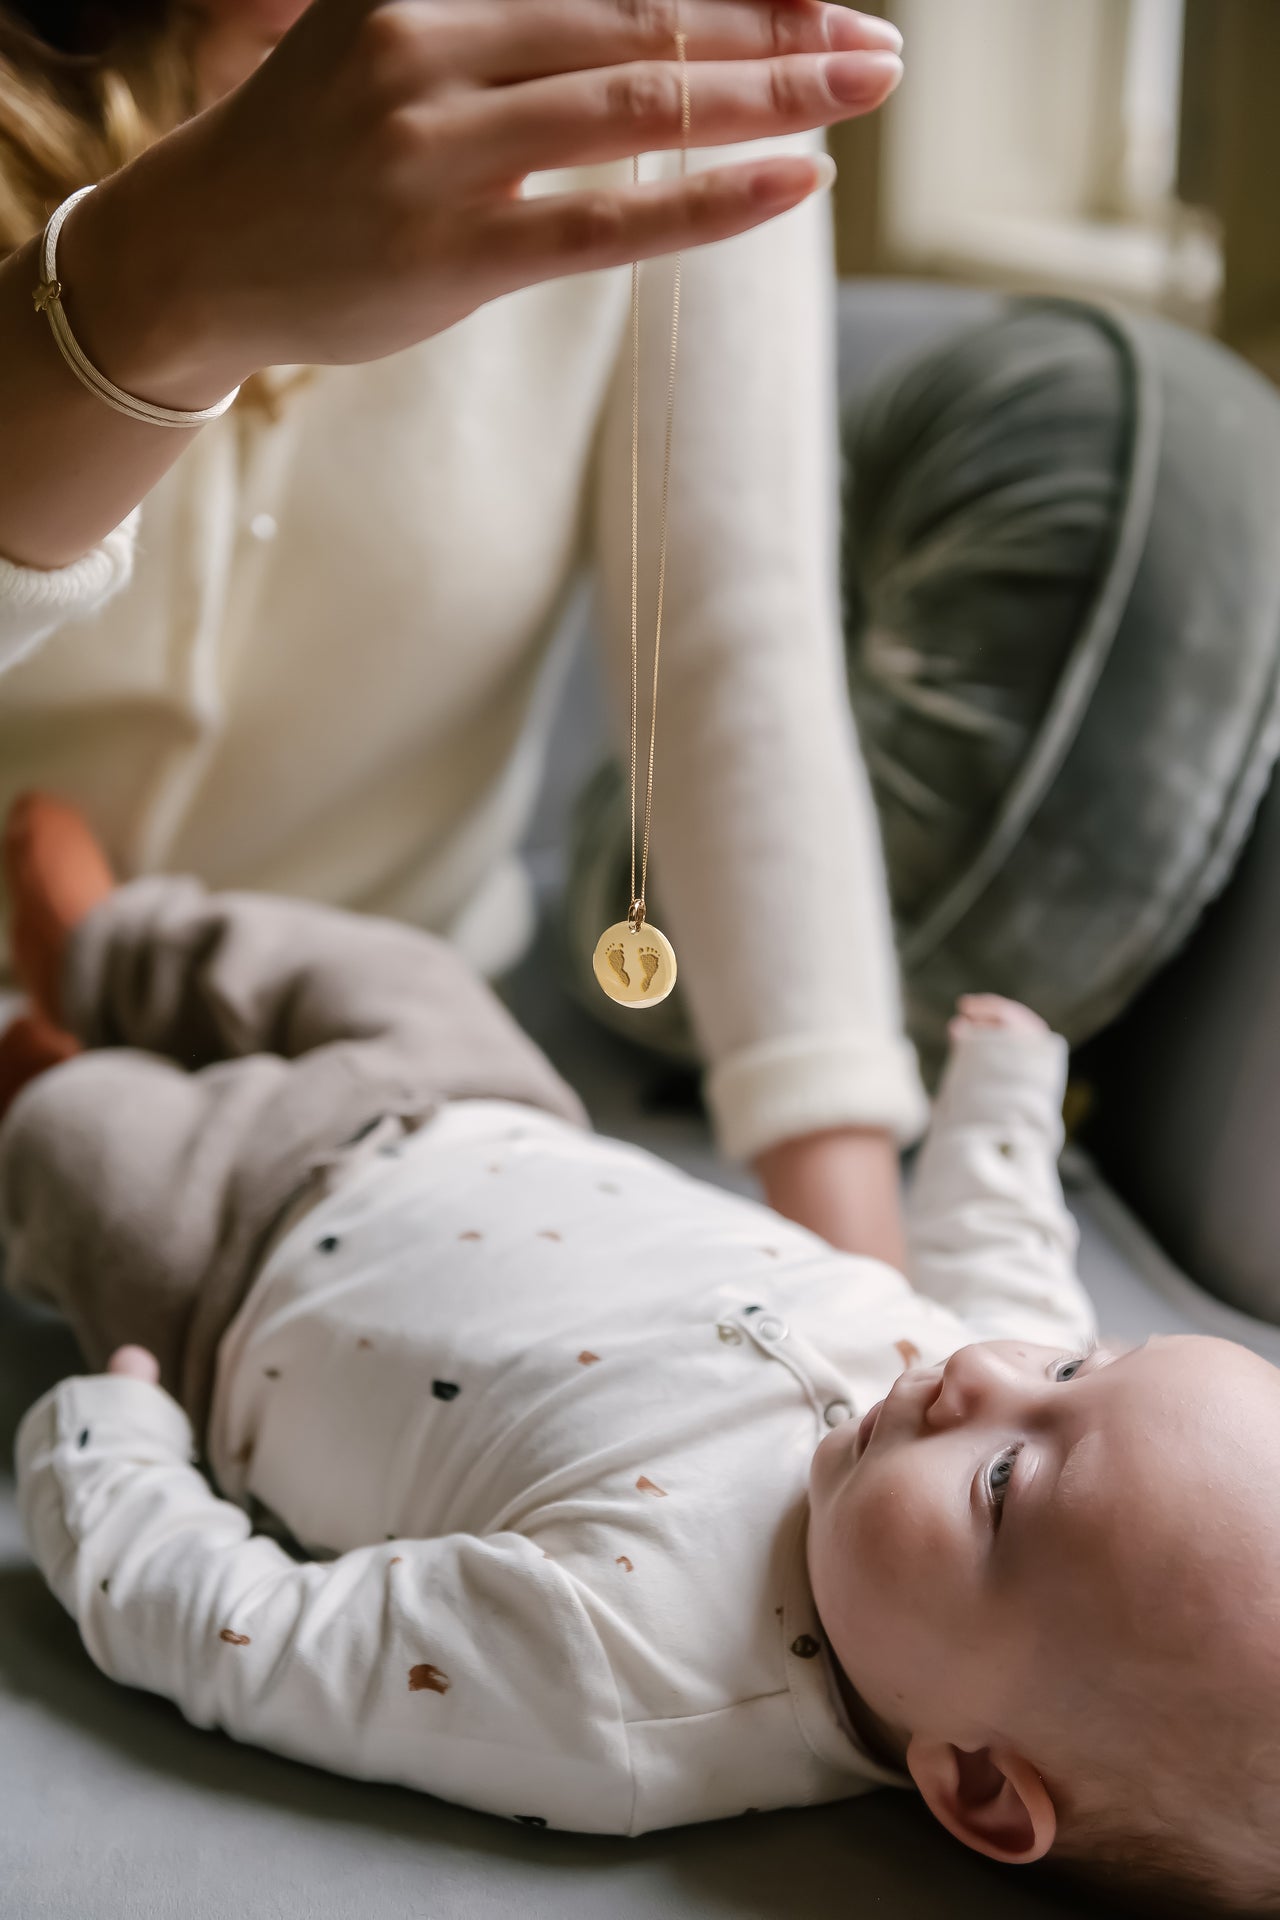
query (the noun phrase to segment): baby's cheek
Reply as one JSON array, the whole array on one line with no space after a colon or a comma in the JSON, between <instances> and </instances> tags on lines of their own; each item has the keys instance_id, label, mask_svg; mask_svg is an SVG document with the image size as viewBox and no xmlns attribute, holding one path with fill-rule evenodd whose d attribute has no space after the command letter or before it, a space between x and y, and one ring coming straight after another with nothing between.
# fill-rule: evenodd
<instances>
[{"instance_id":1,"label":"baby's cheek","mask_svg":"<svg viewBox=\"0 0 1280 1920\"><path fill-rule=\"evenodd\" d=\"M850 1550L864 1579L873 1579L881 1598L915 1613L926 1606L943 1573L942 1554L944 1531L935 1524L929 1508L907 1476L885 1473L867 1476L851 1519Z\"/></svg>"}]
</instances>

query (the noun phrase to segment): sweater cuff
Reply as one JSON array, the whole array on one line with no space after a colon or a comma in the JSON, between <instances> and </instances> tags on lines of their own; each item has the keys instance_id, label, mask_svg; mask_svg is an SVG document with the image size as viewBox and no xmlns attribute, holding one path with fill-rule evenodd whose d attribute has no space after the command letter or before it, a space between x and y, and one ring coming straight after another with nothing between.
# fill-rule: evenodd
<instances>
[{"instance_id":1,"label":"sweater cuff","mask_svg":"<svg viewBox=\"0 0 1280 1920\"><path fill-rule=\"evenodd\" d=\"M137 508L99 544L68 566L46 570L20 565L0 556L0 670L13 666L58 627L92 613L119 591L131 577L139 514Z\"/></svg>"},{"instance_id":2,"label":"sweater cuff","mask_svg":"<svg viewBox=\"0 0 1280 1920\"><path fill-rule=\"evenodd\" d=\"M732 1055L709 1072L704 1090L720 1146L729 1157L746 1160L781 1142L841 1126L888 1130L904 1145L918 1137L928 1116L928 1104L920 1080L914 1051L906 1039L854 1033L807 1035L766 1042Z\"/></svg>"}]
</instances>

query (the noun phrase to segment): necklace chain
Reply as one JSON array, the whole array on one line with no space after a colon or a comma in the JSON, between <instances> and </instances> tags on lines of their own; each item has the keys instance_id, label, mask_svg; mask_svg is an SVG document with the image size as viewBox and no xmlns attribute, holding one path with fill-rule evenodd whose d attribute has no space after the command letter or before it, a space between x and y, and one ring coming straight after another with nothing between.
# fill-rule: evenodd
<instances>
[{"instance_id":1,"label":"necklace chain","mask_svg":"<svg viewBox=\"0 0 1280 1920\"><path fill-rule=\"evenodd\" d=\"M637 933L645 922L656 743L658 681L666 586L670 481L683 257L677 252L674 267L659 520L658 565L653 668L650 699L651 719L642 832L637 859L637 818L639 742L639 490L640 392L640 265L633 262L631 274L632 444L631 473L631 730L630 753L631 901L627 922ZM686 34L675 33L681 100L680 178L685 178L691 117ZM633 159L633 182L639 183L639 158Z\"/></svg>"}]
</instances>

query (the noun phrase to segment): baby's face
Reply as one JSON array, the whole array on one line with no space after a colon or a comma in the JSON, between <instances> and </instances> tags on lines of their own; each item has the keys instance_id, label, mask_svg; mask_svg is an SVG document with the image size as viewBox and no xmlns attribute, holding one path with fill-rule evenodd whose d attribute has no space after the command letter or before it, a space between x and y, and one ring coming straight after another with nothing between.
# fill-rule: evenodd
<instances>
[{"instance_id":1,"label":"baby's face","mask_svg":"<svg viewBox=\"0 0 1280 1920\"><path fill-rule=\"evenodd\" d=\"M1212 1338L1158 1338L1132 1351L1101 1348L1083 1357L1016 1342L990 1342L964 1348L943 1365L904 1372L873 1418L837 1429L820 1445L812 1463L809 1559L815 1598L835 1655L861 1698L894 1732L950 1742L968 1751L1007 1743L1046 1768L1071 1745L1071 1722L1089 1683L1219 1659L1274 1619L1280 1512L1280 1372L1239 1346Z\"/></svg>"}]
</instances>

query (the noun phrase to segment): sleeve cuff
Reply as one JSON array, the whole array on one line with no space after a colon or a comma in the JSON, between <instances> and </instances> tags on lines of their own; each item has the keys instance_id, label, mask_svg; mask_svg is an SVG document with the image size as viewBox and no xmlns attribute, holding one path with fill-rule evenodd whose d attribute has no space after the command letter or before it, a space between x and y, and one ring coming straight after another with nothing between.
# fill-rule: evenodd
<instances>
[{"instance_id":1,"label":"sleeve cuff","mask_svg":"<svg viewBox=\"0 0 1280 1920\"><path fill-rule=\"evenodd\" d=\"M175 1401L159 1387L128 1377L103 1374L68 1378L59 1383L30 1408L19 1426L15 1450L19 1488L41 1460L55 1455L86 1462L113 1453L125 1453L137 1463L190 1461L194 1443L189 1419Z\"/></svg>"},{"instance_id":2,"label":"sleeve cuff","mask_svg":"<svg viewBox=\"0 0 1280 1920\"><path fill-rule=\"evenodd\" d=\"M847 1033L773 1040L735 1054L711 1070L706 1079L706 1097L720 1145L729 1157L746 1160L785 1140L843 1126L883 1129L906 1145L921 1133L929 1112L913 1049L907 1040Z\"/></svg>"},{"instance_id":3,"label":"sleeve cuff","mask_svg":"<svg viewBox=\"0 0 1280 1920\"><path fill-rule=\"evenodd\" d=\"M97 546L68 566L46 570L20 565L0 556L0 670L14 665L37 646L46 635L58 627L95 611L126 584L131 576L140 510L136 509Z\"/></svg>"},{"instance_id":4,"label":"sleeve cuff","mask_svg":"<svg viewBox=\"0 0 1280 1920\"><path fill-rule=\"evenodd\" d=\"M964 1033L953 1043L937 1101L935 1124L1022 1125L1056 1128L1060 1123L1069 1059L1067 1043L1058 1035L975 1029Z\"/></svg>"}]
</instances>

